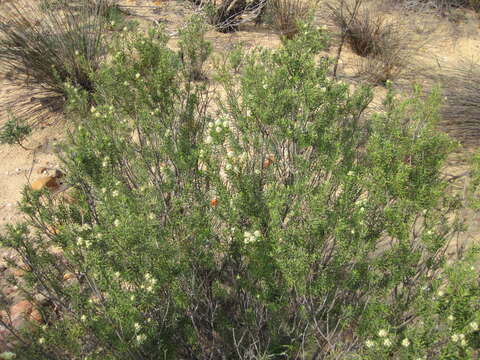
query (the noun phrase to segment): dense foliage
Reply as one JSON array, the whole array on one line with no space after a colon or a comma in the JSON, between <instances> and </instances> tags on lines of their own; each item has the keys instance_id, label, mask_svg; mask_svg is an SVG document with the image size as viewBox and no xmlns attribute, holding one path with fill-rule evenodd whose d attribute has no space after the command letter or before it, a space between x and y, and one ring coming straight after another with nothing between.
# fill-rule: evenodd
<instances>
[{"instance_id":1,"label":"dense foliage","mask_svg":"<svg viewBox=\"0 0 480 360\"><path fill-rule=\"evenodd\" d=\"M475 252L453 265L446 265L445 248L461 227L454 214L459 202L448 194L439 172L453 144L434 128L440 95L435 91L423 100L419 89L402 101L389 89L382 113L371 116L364 113L373 96L364 86L351 91L346 84L329 79L330 59L317 57L327 40L324 30L304 25L297 36L276 50L256 49L244 55L234 71L226 65L215 76L225 90L216 94L217 109L211 106L211 93L207 83L190 74L196 59L185 59L191 54L208 54L210 45L184 32L182 56L166 46L168 39L160 29L151 29L147 35L126 31L111 44L112 60L94 75L94 107L90 106L88 92L71 84L67 86L69 115L79 123L65 149L64 162L76 201L68 203L47 194L26 191L22 207L28 222L10 227L10 233L0 241L21 255L29 284L24 290L32 295L41 292L51 306L41 308L47 324L17 335L27 341L15 350L20 359L376 359L470 359L479 345L479 291L476 272L471 271Z\"/></svg>"}]
</instances>

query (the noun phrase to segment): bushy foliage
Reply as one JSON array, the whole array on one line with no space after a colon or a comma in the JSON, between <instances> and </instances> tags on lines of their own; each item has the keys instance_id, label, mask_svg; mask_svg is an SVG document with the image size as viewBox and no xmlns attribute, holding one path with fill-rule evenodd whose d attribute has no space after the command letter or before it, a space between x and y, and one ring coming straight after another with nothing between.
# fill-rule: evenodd
<instances>
[{"instance_id":1,"label":"bushy foliage","mask_svg":"<svg viewBox=\"0 0 480 360\"><path fill-rule=\"evenodd\" d=\"M345 84L328 79L329 59L316 60L325 43L325 32L306 25L294 40L285 40L280 50L257 49L248 55L236 74L225 67L217 76L226 91L218 99L219 113L208 112L209 88L187 76L180 56L166 46L167 38L160 29L152 29L146 36L128 32L112 46L112 62L101 69L95 79L95 108L88 105L86 90L68 87L70 113L80 122L64 155L69 180L75 187L76 204L67 204L45 194L26 191L22 207L29 220L13 227L0 241L21 255L29 282L24 291L43 293L53 307L43 309L47 324L28 331L33 342L15 349L20 359L167 359L400 358L467 359L478 346L478 287L469 262L445 268L444 250L458 227L453 214L458 202L447 195L439 172L453 144L434 128L440 96L435 91L423 102L418 88L411 98L399 101L391 89L385 101L385 112L369 118L363 114L372 97L370 89L361 87L351 93Z\"/></svg>"}]
</instances>

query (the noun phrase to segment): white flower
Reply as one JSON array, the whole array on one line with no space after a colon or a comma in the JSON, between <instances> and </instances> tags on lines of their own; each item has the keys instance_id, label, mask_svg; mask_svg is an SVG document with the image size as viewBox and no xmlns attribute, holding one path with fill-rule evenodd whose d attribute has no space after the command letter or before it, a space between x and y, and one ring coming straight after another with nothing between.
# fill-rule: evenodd
<instances>
[{"instance_id":1,"label":"white flower","mask_svg":"<svg viewBox=\"0 0 480 360\"><path fill-rule=\"evenodd\" d=\"M82 237L77 237L76 242L78 246L82 246L84 242L84 241Z\"/></svg>"},{"instance_id":2,"label":"white flower","mask_svg":"<svg viewBox=\"0 0 480 360\"><path fill-rule=\"evenodd\" d=\"M386 337L388 334L387 330L383 329L381 329L380 331L379 329L378 336L381 337Z\"/></svg>"},{"instance_id":3,"label":"white flower","mask_svg":"<svg viewBox=\"0 0 480 360\"><path fill-rule=\"evenodd\" d=\"M444 292L441 290L440 289L437 293L438 296L440 297L444 296Z\"/></svg>"},{"instance_id":4,"label":"white flower","mask_svg":"<svg viewBox=\"0 0 480 360\"><path fill-rule=\"evenodd\" d=\"M115 25L115 21L111 21L110 23L112 27L113 26Z\"/></svg>"},{"instance_id":5,"label":"white flower","mask_svg":"<svg viewBox=\"0 0 480 360\"><path fill-rule=\"evenodd\" d=\"M98 239L101 239L103 235L101 234L103 233L97 233L96 236Z\"/></svg>"},{"instance_id":6,"label":"white flower","mask_svg":"<svg viewBox=\"0 0 480 360\"><path fill-rule=\"evenodd\" d=\"M38 341L39 344L44 344L45 342L45 338L41 337Z\"/></svg>"},{"instance_id":7,"label":"white flower","mask_svg":"<svg viewBox=\"0 0 480 360\"><path fill-rule=\"evenodd\" d=\"M465 339L465 336L466 335L462 334L457 335L460 337L458 338L462 340Z\"/></svg>"},{"instance_id":8,"label":"white flower","mask_svg":"<svg viewBox=\"0 0 480 360\"><path fill-rule=\"evenodd\" d=\"M106 188L102 188L101 191L104 195L105 194L107 190Z\"/></svg>"},{"instance_id":9,"label":"white flower","mask_svg":"<svg viewBox=\"0 0 480 360\"><path fill-rule=\"evenodd\" d=\"M449 315L448 318L449 321L454 321L454 319L455 319L453 315Z\"/></svg>"},{"instance_id":10,"label":"white flower","mask_svg":"<svg viewBox=\"0 0 480 360\"><path fill-rule=\"evenodd\" d=\"M96 112L96 109L93 105L90 110L92 114L93 113Z\"/></svg>"},{"instance_id":11,"label":"white flower","mask_svg":"<svg viewBox=\"0 0 480 360\"><path fill-rule=\"evenodd\" d=\"M142 343L146 340L146 335L144 334L140 334L136 336L136 339L137 343L141 344Z\"/></svg>"},{"instance_id":12,"label":"white flower","mask_svg":"<svg viewBox=\"0 0 480 360\"><path fill-rule=\"evenodd\" d=\"M231 123L229 121L225 120L222 125L223 125L223 127L227 128L231 128Z\"/></svg>"},{"instance_id":13,"label":"white flower","mask_svg":"<svg viewBox=\"0 0 480 360\"><path fill-rule=\"evenodd\" d=\"M478 323L474 321L475 322L472 322L468 325L473 329L471 330L476 331L480 328L479 327Z\"/></svg>"},{"instance_id":14,"label":"white flower","mask_svg":"<svg viewBox=\"0 0 480 360\"><path fill-rule=\"evenodd\" d=\"M78 50L76 50L75 53L76 56L80 56L78 55L80 54Z\"/></svg>"},{"instance_id":15,"label":"white flower","mask_svg":"<svg viewBox=\"0 0 480 360\"><path fill-rule=\"evenodd\" d=\"M260 231L258 230L256 230L253 234L255 238L259 238L261 235Z\"/></svg>"},{"instance_id":16,"label":"white flower","mask_svg":"<svg viewBox=\"0 0 480 360\"><path fill-rule=\"evenodd\" d=\"M457 342L459 340L459 336L457 334L453 334L451 337L451 339L453 342Z\"/></svg>"},{"instance_id":17,"label":"white flower","mask_svg":"<svg viewBox=\"0 0 480 360\"><path fill-rule=\"evenodd\" d=\"M408 338L406 338L402 340L402 346L407 347L410 345L410 342Z\"/></svg>"},{"instance_id":18,"label":"white flower","mask_svg":"<svg viewBox=\"0 0 480 360\"><path fill-rule=\"evenodd\" d=\"M140 78L140 74L138 73L136 73L135 78L138 79Z\"/></svg>"},{"instance_id":19,"label":"white flower","mask_svg":"<svg viewBox=\"0 0 480 360\"><path fill-rule=\"evenodd\" d=\"M128 28L125 26L123 29L124 32L128 31Z\"/></svg>"},{"instance_id":20,"label":"white flower","mask_svg":"<svg viewBox=\"0 0 480 360\"><path fill-rule=\"evenodd\" d=\"M383 342L384 346L388 347L392 345L392 343L390 339L386 338Z\"/></svg>"},{"instance_id":21,"label":"white flower","mask_svg":"<svg viewBox=\"0 0 480 360\"><path fill-rule=\"evenodd\" d=\"M119 193L118 190L114 190L112 193L112 197L117 197Z\"/></svg>"},{"instance_id":22,"label":"white flower","mask_svg":"<svg viewBox=\"0 0 480 360\"><path fill-rule=\"evenodd\" d=\"M118 227L120 225L120 221L117 219L115 219L114 224L115 227Z\"/></svg>"},{"instance_id":23,"label":"white flower","mask_svg":"<svg viewBox=\"0 0 480 360\"><path fill-rule=\"evenodd\" d=\"M131 295L130 298L131 301L135 301L135 295Z\"/></svg>"},{"instance_id":24,"label":"white flower","mask_svg":"<svg viewBox=\"0 0 480 360\"><path fill-rule=\"evenodd\" d=\"M353 171L349 171L347 174L347 176L353 176L354 174L354 172Z\"/></svg>"},{"instance_id":25,"label":"white flower","mask_svg":"<svg viewBox=\"0 0 480 360\"><path fill-rule=\"evenodd\" d=\"M225 170L230 171L232 169L232 165L229 163L227 163L225 167Z\"/></svg>"},{"instance_id":26,"label":"white flower","mask_svg":"<svg viewBox=\"0 0 480 360\"><path fill-rule=\"evenodd\" d=\"M141 325L138 323L134 323L134 327L136 332L137 332L141 329Z\"/></svg>"},{"instance_id":27,"label":"white flower","mask_svg":"<svg viewBox=\"0 0 480 360\"><path fill-rule=\"evenodd\" d=\"M150 293L153 292L153 287L154 286L150 285L146 287L146 291Z\"/></svg>"},{"instance_id":28,"label":"white flower","mask_svg":"<svg viewBox=\"0 0 480 360\"><path fill-rule=\"evenodd\" d=\"M91 247L92 243L90 240L86 240L85 242L85 246L87 249Z\"/></svg>"},{"instance_id":29,"label":"white flower","mask_svg":"<svg viewBox=\"0 0 480 360\"><path fill-rule=\"evenodd\" d=\"M217 133L221 133L222 132L222 128L219 126L218 127L217 126L215 130Z\"/></svg>"},{"instance_id":30,"label":"white flower","mask_svg":"<svg viewBox=\"0 0 480 360\"><path fill-rule=\"evenodd\" d=\"M375 344L374 342L370 340L366 340L365 344L367 348L370 348L374 346Z\"/></svg>"},{"instance_id":31,"label":"white flower","mask_svg":"<svg viewBox=\"0 0 480 360\"><path fill-rule=\"evenodd\" d=\"M120 276L120 274L118 271L114 273L114 277L117 278L121 277Z\"/></svg>"},{"instance_id":32,"label":"white flower","mask_svg":"<svg viewBox=\"0 0 480 360\"><path fill-rule=\"evenodd\" d=\"M84 315L83 314L80 318L81 321L84 322L86 321L86 316Z\"/></svg>"},{"instance_id":33,"label":"white flower","mask_svg":"<svg viewBox=\"0 0 480 360\"><path fill-rule=\"evenodd\" d=\"M214 125L214 123L213 122L209 122L207 125L207 126L210 130Z\"/></svg>"},{"instance_id":34,"label":"white flower","mask_svg":"<svg viewBox=\"0 0 480 360\"><path fill-rule=\"evenodd\" d=\"M467 341L464 339L462 339L460 344L462 344L460 345L464 347L467 346Z\"/></svg>"},{"instance_id":35,"label":"white flower","mask_svg":"<svg viewBox=\"0 0 480 360\"><path fill-rule=\"evenodd\" d=\"M144 276L144 277L146 280L150 280L152 277L150 273L146 273Z\"/></svg>"},{"instance_id":36,"label":"white flower","mask_svg":"<svg viewBox=\"0 0 480 360\"><path fill-rule=\"evenodd\" d=\"M217 126L221 126L222 125L222 121L219 119L218 118L215 122L216 127Z\"/></svg>"},{"instance_id":37,"label":"white flower","mask_svg":"<svg viewBox=\"0 0 480 360\"><path fill-rule=\"evenodd\" d=\"M230 158L234 157L235 153L233 151L229 150L227 153L227 157Z\"/></svg>"},{"instance_id":38,"label":"white flower","mask_svg":"<svg viewBox=\"0 0 480 360\"><path fill-rule=\"evenodd\" d=\"M210 136L207 136L205 141L207 145L208 144L211 144L213 142L213 138L209 135Z\"/></svg>"},{"instance_id":39,"label":"white flower","mask_svg":"<svg viewBox=\"0 0 480 360\"><path fill-rule=\"evenodd\" d=\"M46 331L48 327L47 327L46 323L45 325L42 325L41 328L43 331Z\"/></svg>"},{"instance_id":40,"label":"white flower","mask_svg":"<svg viewBox=\"0 0 480 360\"><path fill-rule=\"evenodd\" d=\"M148 216L148 217L150 220L154 220L155 218L155 214L154 213L150 213Z\"/></svg>"},{"instance_id":41,"label":"white flower","mask_svg":"<svg viewBox=\"0 0 480 360\"><path fill-rule=\"evenodd\" d=\"M128 86L130 84L126 81L124 81L123 85L126 86Z\"/></svg>"},{"instance_id":42,"label":"white flower","mask_svg":"<svg viewBox=\"0 0 480 360\"><path fill-rule=\"evenodd\" d=\"M250 232L246 231L244 233L244 238L250 238L252 235Z\"/></svg>"}]
</instances>

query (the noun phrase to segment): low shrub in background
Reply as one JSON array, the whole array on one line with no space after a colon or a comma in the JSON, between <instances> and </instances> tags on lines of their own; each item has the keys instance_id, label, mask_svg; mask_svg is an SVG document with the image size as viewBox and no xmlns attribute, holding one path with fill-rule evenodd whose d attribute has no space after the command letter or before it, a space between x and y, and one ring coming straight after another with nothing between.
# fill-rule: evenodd
<instances>
[{"instance_id":1,"label":"low shrub in background","mask_svg":"<svg viewBox=\"0 0 480 360\"><path fill-rule=\"evenodd\" d=\"M439 172L453 144L434 128L440 96L436 91L422 101L418 88L411 98L399 101L390 88L383 113L368 118L362 114L373 97L368 87L349 92L345 84L328 79L329 59L315 60L325 44L325 32L303 24L298 35L275 50L258 49L245 55L243 65L234 72L226 66L216 75L226 91L218 99L219 115L208 113L209 91L204 82L194 82L177 53L166 47L167 38L161 30L151 29L146 36L129 32L112 44L112 61L95 75L95 108L88 104L88 91L72 85L67 86L70 116L78 120L78 127L65 150L64 164L68 171L68 181L75 185L76 203L62 203L44 194L25 191L22 208L29 220L11 227L0 243L21 256L28 283L21 286L27 294L43 293L51 306L42 308L46 324L16 335L28 344L14 349L19 359L326 359L353 358L372 359L399 358L469 359L478 347L479 296L478 275L470 269L475 253L447 268L444 253L451 237L461 229L454 216L459 201L449 196ZM183 40L189 46L208 46L187 35Z\"/></svg>"},{"instance_id":2,"label":"low shrub in background","mask_svg":"<svg viewBox=\"0 0 480 360\"><path fill-rule=\"evenodd\" d=\"M314 4L308 0L270 0L267 4L268 10L275 28L280 31L282 35L290 39L299 32L299 24L308 20L308 18L312 15Z\"/></svg>"},{"instance_id":3,"label":"low shrub in background","mask_svg":"<svg viewBox=\"0 0 480 360\"><path fill-rule=\"evenodd\" d=\"M106 50L104 35L106 30L106 18L101 14L106 14L112 5L108 0L81 0L76 3L60 0L55 1L33 2L19 1L3 3L0 17L0 57L1 71L9 74L26 89L23 94L17 94L4 104L5 108L11 108L16 116L28 119L30 124L34 124L49 114L63 110L66 97L64 83L68 81L91 94L94 90L91 74L97 70ZM50 113L45 111L45 107L49 109Z\"/></svg>"}]
</instances>

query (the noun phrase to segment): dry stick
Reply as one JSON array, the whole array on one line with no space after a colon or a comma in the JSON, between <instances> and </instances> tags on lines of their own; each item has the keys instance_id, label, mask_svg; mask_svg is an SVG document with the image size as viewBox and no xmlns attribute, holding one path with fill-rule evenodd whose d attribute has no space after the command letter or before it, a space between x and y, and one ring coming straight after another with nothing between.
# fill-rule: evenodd
<instances>
[{"instance_id":1,"label":"dry stick","mask_svg":"<svg viewBox=\"0 0 480 360\"><path fill-rule=\"evenodd\" d=\"M340 43L337 51L333 73L333 77L336 81L337 77L337 73L338 65L343 47L346 40L348 30L351 24L354 20L360 7L362 4L363 0L355 0L355 3L353 11L351 13L350 19L348 23L346 24L342 30L342 34ZM345 0L342 0L340 4L341 8L341 11L342 15L345 8Z\"/></svg>"}]
</instances>

